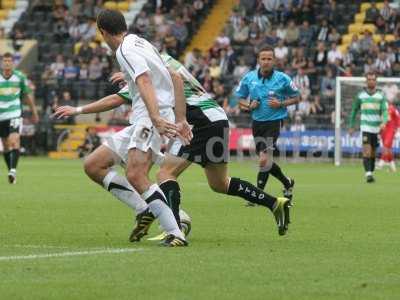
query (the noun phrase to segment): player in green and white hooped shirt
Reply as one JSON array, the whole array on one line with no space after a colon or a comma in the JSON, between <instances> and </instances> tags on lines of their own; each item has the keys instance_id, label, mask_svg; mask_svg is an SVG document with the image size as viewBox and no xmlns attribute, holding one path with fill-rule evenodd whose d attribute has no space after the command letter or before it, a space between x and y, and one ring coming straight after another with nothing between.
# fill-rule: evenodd
<instances>
[{"instance_id":1,"label":"player in green and white hooped shirt","mask_svg":"<svg viewBox=\"0 0 400 300\"><path fill-rule=\"evenodd\" d=\"M19 157L20 141L20 130L22 126L22 105L21 100L25 100L30 107L32 114L32 121L37 124L38 120L38 114L31 94L31 90L28 85L28 82L24 74L19 71L14 69L13 58L11 53L4 53L2 60L2 69L0 73L0 135L4 148L3 154L9 171L8 175L9 183L14 184L16 183L16 170Z\"/></svg>"},{"instance_id":2,"label":"player in green and white hooped shirt","mask_svg":"<svg viewBox=\"0 0 400 300\"><path fill-rule=\"evenodd\" d=\"M369 184L375 181L373 174L375 167L376 148L378 147L378 135L380 131L385 125L388 120L388 105L386 97L382 90L377 89L377 78L376 74L371 72L366 75L367 83L367 88L358 93L353 103L350 118L349 131L351 135L354 131L356 116L359 110L361 115L360 122L361 123L360 128L362 133L363 153L363 163L365 171L366 180Z\"/></svg>"}]
</instances>

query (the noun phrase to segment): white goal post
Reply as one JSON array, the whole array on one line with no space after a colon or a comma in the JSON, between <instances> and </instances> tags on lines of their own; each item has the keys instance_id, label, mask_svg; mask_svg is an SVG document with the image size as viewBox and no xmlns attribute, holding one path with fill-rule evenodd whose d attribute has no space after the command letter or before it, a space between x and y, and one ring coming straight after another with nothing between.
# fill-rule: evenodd
<instances>
[{"instance_id":1,"label":"white goal post","mask_svg":"<svg viewBox=\"0 0 400 300\"><path fill-rule=\"evenodd\" d=\"M366 81L366 77L336 77L335 107L335 126L334 124L335 138L334 163L336 166L340 166L342 162L342 130L348 130L344 125L342 118L343 110L348 110L348 107L344 107L344 103L348 104L352 102L353 99L349 99L349 95L344 95L344 85L348 85L350 87L347 92L347 94L352 94L354 97L365 85ZM400 92L400 78L388 77L378 77L377 81L379 86L383 86L393 84L397 86Z\"/></svg>"}]
</instances>

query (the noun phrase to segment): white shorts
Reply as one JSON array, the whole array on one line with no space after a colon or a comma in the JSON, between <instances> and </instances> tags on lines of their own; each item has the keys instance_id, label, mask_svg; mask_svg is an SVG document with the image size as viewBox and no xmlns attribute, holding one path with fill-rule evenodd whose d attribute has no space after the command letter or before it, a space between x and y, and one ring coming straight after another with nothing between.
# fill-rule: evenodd
<instances>
[{"instance_id":1,"label":"white shorts","mask_svg":"<svg viewBox=\"0 0 400 300\"><path fill-rule=\"evenodd\" d=\"M128 158L128 151L131 149L138 149L144 152L152 151L152 161L157 164L161 164L164 159L164 155L161 151L163 145L168 143L167 138L161 137L157 129L153 126L150 118L146 116L147 117L140 117L133 125L129 126L107 138L106 139L103 144L115 153L118 160L126 165ZM160 112L161 117L171 122L174 122L175 116L172 109L167 109Z\"/></svg>"}]
</instances>

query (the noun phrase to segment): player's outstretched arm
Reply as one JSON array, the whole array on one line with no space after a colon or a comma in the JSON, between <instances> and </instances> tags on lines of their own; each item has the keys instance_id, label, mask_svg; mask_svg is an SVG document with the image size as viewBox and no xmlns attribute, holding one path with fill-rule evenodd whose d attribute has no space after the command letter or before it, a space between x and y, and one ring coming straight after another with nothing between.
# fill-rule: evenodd
<instances>
[{"instance_id":1,"label":"player's outstretched arm","mask_svg":"<svg viewBox=\"0 0 400 300\"><path fill-rule=\"evenodd\" d=\"M136 77L136 86L137 86L142 99L145 104L151 120L153 124L157 129L161 135L165 135L169 138L172 138L176 136L178 130L176 125L167 121L160 116L159 110L158 103L156 99L155 91L150 77L147 72L145 72Z\"/></svg>"},{"instance_id":2,"label":"player's outstretched arm","mask_svg":"<svg viewBox=\"0 0 400 300\"><path fill-rule=\"evenodd\" d=\"M187 121L186 114L186 99L184 93L184 83L182 78L180 74L170 68L167 68L171 76L174 88L175 102L175 113L176 123L178 127L178 133L180 138L184 145L188 145L193 136L190 126Z\"/></svg>"},{"instance_id":3,"label":"player's outstretched arm","mask_svg":"<svg viewBox=\"0 0 400 300\"><path fill-rule=\"evenodd\" d=\"M126 102L123 98L116 94L114 94L105 97L99 100L89 104L80 107L64 106L57 107L53 117L60 119L60 118L72 116L82 114L88 114L102 112L111 110L125 103Z\"/></svg>"}]
</instances>

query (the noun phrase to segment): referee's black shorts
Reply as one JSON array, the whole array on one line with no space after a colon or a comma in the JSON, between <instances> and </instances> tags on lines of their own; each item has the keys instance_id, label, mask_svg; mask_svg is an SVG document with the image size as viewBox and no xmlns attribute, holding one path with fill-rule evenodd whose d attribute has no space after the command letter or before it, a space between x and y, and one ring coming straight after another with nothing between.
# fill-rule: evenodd
<instances>
[{"instance_id":1,"label":"referee's black shorts","mask_svg":"<svg viewBox=\"0 0 400 300\"><path fill-rule=\"evenodd\" d=\"M273 151L275 148L277 140L280 134L280 130L282 126L282 120L264 121L257 121L253 120L252 126L252 130L255 143L256 149L257 154L269 150Z\"/></svg>"}]
</instances>

